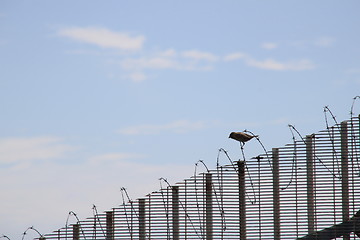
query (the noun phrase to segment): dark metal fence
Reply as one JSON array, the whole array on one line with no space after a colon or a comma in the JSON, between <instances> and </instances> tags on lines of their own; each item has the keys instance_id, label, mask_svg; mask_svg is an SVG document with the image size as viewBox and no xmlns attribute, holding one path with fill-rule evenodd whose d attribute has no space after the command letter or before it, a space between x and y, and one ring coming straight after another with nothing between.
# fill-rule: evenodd
<instances>
[{"instance_id":1,"label":"dark metal fence","mask_svg":"<svg viewBox=\"0 0 360 240\"><path fill-rule=\"evenodd\" d=\"M96 214L88 219L79 221L73 225L67 226L44 236L47 239L191 239L294 239L347 220L360 209L360 141L359 116L319 132L296 140L294 134L293 143L280 148L275 148L255 158L230 163L194 176L172 186L164 179L165 187L142 198L122 204L105 213ZM358 239L354 233L343 237L345 239ZM219 153L231 160L224 149L220 149ZM126 190L121 193L127 195Z\"/></svg>"}]
</instances>

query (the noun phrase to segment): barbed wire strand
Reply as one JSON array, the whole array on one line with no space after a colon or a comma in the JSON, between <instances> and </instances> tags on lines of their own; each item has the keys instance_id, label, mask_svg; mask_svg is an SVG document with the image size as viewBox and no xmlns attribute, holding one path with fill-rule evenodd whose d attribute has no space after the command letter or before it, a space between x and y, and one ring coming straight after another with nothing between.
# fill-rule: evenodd
<instances>
[{"instance_id":1,"label":"barbed wire strand","mask_svg":"<svg viewBox=\"0 0 360 240\"><path fill-rule=\"evenodd\" d=\"M120 188L122 199L123 203L122 203L125 215L125 218L127 225L131 240L133 239L133 233L132 228L133 230L132 219L132 212L130 213L131 217L130 222L129 223L129 218L126 207L124 192L125 193L127 193L126 189L127 188L123 187L121 188ZM131 209L133 208L132 206L132 202L128 196L127 194L128 201L131 205Z\"/></svg>"},{"instance_id":2,"label":"barbed wire strand","mask_svg":"<svg viewBox=\"0 0 360 240\"><path fill-rule=\"evenodd\" d=\"M186 209L181 200L179 200L179 202L182 208L185 212L186 218L189 220L192 227L199 239L202 239L203 237L199 235L199 234L196 230L195 226L189 215L186 211ZM166 184L167 182L168 187L171 187L170 183L166 180L168 179L162 178L161 178Z\"/></svg>"},{"instance_id":3,"label":"barbed wire strand","mask_svg":"<svg viewBox=\"0 0 360 240\"><path fill-rule=\"evenodd\" d=\"M71 211L70 210L67 217L66 226L66 233L67 231L67 229L69 218L72 214L76 219L77 220L77 224L79 224L79 228L80 228L85 240L86 240L86 236L81 226L80 221L80 220L75 212ZM67 234L66 235L66 240L67 238Z\"/></svg>"},{"instance_id":4,"label":"barbed wire strand","mask_svg":"<svg viewBox=\"0 0 360 240\"><path fill-rule=\"evenodd\" d=\"M350 135L352 148L354 145L356 150L356 135L354 132L354 124L353 120L354 118L353 116L354 112L353 112L356 100L359 99L360 99L360 96L355 96L352 103L350 113L350 120L351 128ZM359 171L358 177L359 176L360 178L360 164L359 160L358 151L355 151L355 158L353 155L353 150L352 153L352 161L355 161L353 160L354 158L357 166L357 171ZM360 114L358 117L359 121L360 119ZM358 146L357 144L358 148L360 148L359 144ZM359 122L359 127L360 125L360 120Z\"/></svg>"},{"instance_id":5,"label":"barbed wire strand","mask_svg":"<svg viewBox=\"0 0 360 240\"><path fill-rule=\"evenodd\" d=\"M164 182L168 182L167 181L166 179L161 177L160 179L159 177L160 185L160 190L163 203L165 211L166 218L167 232L167 239L169 240L170 238L170 229L169 212L169 205L168 207L169 201L169 197L168 188L165 190L167 190L167 194L166 201L165 200L164 193L163 189L164 189L162 185L162 180L164 180Z\"/></svg>"},{"instance_id":6,"label":"barbed wire strand","mask_svg":"<svg viewBox=\"0 0 360 240\"><path fill-rule=\"evenodd\" d=\"M201 238L204 239L205 234L203 224L201 220L201 216L199 202L198 195L197 178L197 170L198 162L195 163L194 173L195 195L197 210L198 214L198 218L201 235Z\"/></svg>"},{"instance_id":7,"label":"barbed wire strand","mask_svg":"<svg viewBox=\"0 0 360 240\"><path fill-rule=\"evenodd\" d=\"M324 112L325 118L326 128L328 132L329 137L332 147L332 151L334 159L335 157L336 168L338 169L338 173L340 176L340 162L338 158L338 154L335 147L335 139L333 130L336 126L340 133L341 130L340 127L337 121L335 116L327 105L324 108ZM326 112L330 113L331 116L335 124L335 126L331 127L329 125ZM332 130L330 133L330 129Z\"/></svg>"},{"instance_id":8,"label":"barbed wire strand","mask_svg":"<svg viewBox=\"0 0 360 240\"><path fill-rule=\"evenodd\" d=\"M241 142L238 143L240 143L240 147L242 154L244 163L246 170L247 174L248 172L249 177L250 185L253 192L253 194L254 200L252 200L247 192L246 193L247 196L252 205L256 204L257 202L257 201L254 185L252 179L251 174L249 170L248 165L246 161L244 150L244 146L245 144Z\"/></svg>"},{"instance_id":9,"label":"barbed wire strand","mask_svg":"<svg viewBox=\"0 0 360 240\"><path fill-rule=\"evenodd\" d=\"M290 179L286 185L285 187L280 188L281 191L285 191L292 183L293 182L294 174L296 159L296 147L297 147L296 143L296 139L292 129L290 125L288 125L289 128L292 135L293 145L293 154L291 170L291 174Z\"/></svg>"},{"instance_id":10,"label":"barbed wire strand","mask_svg":"<svg viewBox=\"0 0 360 240\"><path fill-rule=\"evenodd\" d=\"M214 183L212 181L211 185L212 185L213 192L214 190L214 194L216 201L216 205L217 203L220 212L221 222L222 230L225 231L226 229L225 217L224 213L225 213L223 206L223 202L220 203L218 194ZM204 166L206 169L209 174L211 172L203 160L199 160L198 162L201 162Z\"/></svg>"},{"instance_id":11,"label":"barbed wire strand","mask_svg":"<svg viewBox=\"0 0 360 240\"><path fill-rule=\"evenodd\" d=\"M333 175L333 177L339 180L342 178L340 177L339 177L325 165L323 161L315 154L314 155L316 159L317 160L325 167L327 171ZM304 144L306 144L306 141L305 140L300 133L293 125L289 124L289 127L293 128L294 130L299 136Z\"/></svg>"},{"instance_id":12,"label":"barbed wire strand","mask_svg":"<svg viewBox=\"0 0 360 240\"><path fill-rule=\"evenodd\" d=\"M249 133L254 137L256 137L254 138L258 141L267 157L268 162L270 167L273 173L273 171L272 164L270 160L270 158L268 154L268 152L264 145L260 139L258 135L256 135L252 132L246 129L243 131Z\"/></svg>"},{"instance_id":13,"label":"barbed wire strand","mask_svg":"<svg viewBox=\"0 0 360 240\"><path fill-rule=\"evenodd\" d=\"M36 229L32 226L30 227L28 227L24 232L22 238L22 240L26 237L25 236L29 230L33 230L34 231L41 237L43 237L43 235Z\"/></svg>"},{"instance_id":14,"label":"barbed wire strand","mask_svg":"<svg viewBox=\"0 0 360 240\"><path fill-rule=\"evenodd\" d=\"M93 204L93 208L91 209L93 209L94 219L94 224L96 225L96 220L99 222L100 228L105 238L106 235L101 223L97 209L95 205L96 204ZM96 226L95 227L95 232L96 230Z\"/></svg>"}]
</instances>

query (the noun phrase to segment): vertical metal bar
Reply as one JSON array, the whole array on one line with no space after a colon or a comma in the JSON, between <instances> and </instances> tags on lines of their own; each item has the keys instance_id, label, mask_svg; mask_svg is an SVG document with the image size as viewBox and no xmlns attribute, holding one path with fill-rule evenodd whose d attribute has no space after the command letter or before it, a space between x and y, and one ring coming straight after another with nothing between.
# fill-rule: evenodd
<instances>
[{"instance_id":1,"label":"vertical metal bar","mask_svg":"<svg viewBox=\"0 0 360 240\"><path fill-rule=\"evenodd\" d=\"M218 168L220 168L220 179L218 180L219 182L219 191L221 207L221 235L220 239L224 239L224 233L226 229L226 226L224 212L224 190L223 192L224 183L223 166L219 166ZM219 178L219 175L218 176Z\"/></svg>"},{"instance_id":2,"label":"vertical metal bar","mask_svg":"<svg viewBox=\"0 0 360 240\"><path fill-rule=\"evenodd\" d=\"M240 235L240 240L246 240L246 207L245 180L245 162L243 161L239 161L237 162L238 168L238 178L239 198L239 221L240 227L239 225Z\"/></svg>"},{"instance_id":3,"label":"vertical metal bar","mask_svg":"<svg viewBox=\"0 0 360 240\"><path fill-rule=\"evenodd\" d=\"M145 214L145 199L139 199L139 238L140 240L144 240L146 239L146 235Z\"/></svg>"},{"instance_id":4,"label":"vertical metal bar","mask_svg":"<svg viewBox=\"0 0 360 240\"><path fill-rule=\"evenodd\" d=\"M298 168L297 149L297 143L294 137L294 143L293 141L294 146L293 153L293 158L292 160L294 165L293 165L295 172L294 170L295 186L295 213L296 237L299 237L299 224L300 226L299 219L299 202L300 202L297 196L299 191L299 185L303 185L298 183Z\"/></svg>"},{"instance_id":5,"label":"vertical metal bar","mask_svg":"<svg viewBox=\"0 0 360 240\"><path fill-rule=\"evenodd\" d=\"M274 232L274 239L276 240L280 239L280 202L279 181L279 148L273 148L272 150L273 180L273 204Z\"/></svg>"},{"instance_id":6,"label":"vertical metal bar","mask_svg":"<svg viewBox=\"0 0 360 240\"><path fill-rule=\"evenodd\" d=\"M73 227L73 240L78 240L80 239L79 234L80 236L79 232L80 228L79 224L74 224Z\"/></svg>"},{"instance_id":7,"label":"vertical metal bar","mask_svg":"<svg viewBox=\"0 0 360 240\"><path fill-rule=\"evenodd\" d=\"M148 231L147 233L148 239L151 239L151 211L152 213L151 204L151 194L149 194L148 197L148 225L147 229L148 227Z\"/></svg>"},{"instance_id":8,"label":"vertical metal bar","mask_svg":"<svg viewBox=\"0 0 360 240\"><path fill-rule=\"evenodd\" d=\"M258 225L259 239L261 240L262 238L263 231L262 228L262 222L261 205L261 196L260 191L261 193L260 187L261 183L261 172L260 161L262 157L260 156L258 156L256 157L257 161L257 166L258 174L257 172L258 184L258 195L257 199L258 203ZM256 203L256 195L254 192L254 199Z\"/></svg>"},{"instance_id":9,"label":"vertical metal bar","mask_svg":"<svg viewBox=\"0 0 360 240\"><path fill-rule=\"evenodd\" d=\"M133 211L134 211L133 202L134 201L130 200L130 225L129 229L130 235L130 239L133 240L134 233L133 229L134 229L133 225L134 225L133 219L134 215L135 215Z\"/></svg>"},{"instance_id":10,"label":"vertical metal bar","mask_svg":"<svg viewBox=\"0 0 360 240\"><path fill-rule=\"evenodd\" d=\"M341 173L342 195L342 221L344 222L349 220L349 183L348 162L348 137L347 122L341 122ZM343 239L350 239L350 235L348 234L343 236Z\"/></svg>"},{"instance_id":11,"label":"vertical metal bar","mask_svg":"<svg viewBox=\"0 0 360 240\"><path fill-rule=\"evenodd\" d=\"M184 183L185 183L184 190L184 205L182 206L184 210L185 225L184 228L184 239L187 240L188 238L188 204L187 206L188 201L188 197L187 190L188 192L187 184L188 180L185 180Z\"/></svg>"},{"instance_id":12,"label":"vertical metal bar","mask_svg":"<svg viewBox=\"0 0 360 240\"><path fill-rule=\"evenodd\" d=\"M110 211L106 212L106 240L114 240L114 215L113 211Z\"/></svg>"},{"instance_id":13,"label":"vertical metal bar","mask_svg":"<svg viewBox=\"0 0 360 240\"><path fill-rule=\"evenodd\" d=\"M206 203L206 240L212 240L213 238L213 215L212 196L212 174L208 173L206 173L205 191Z\"/></svg>"},{"instance_id":14,"label":"vertical metal bar","mask_svg":"<svg viewBox=\"0 0 360 240\"><path fill-rule=\"evenodd\" d=\"M306 155L307 183L307 206L308 228L308 233L313 233L315 230L315 213L314 186L314 164L313 143L313 135L307 135L306 138L305 142L306 146Z\"/></svg>"},{"instance_id":15,"label":"vertical metal bar","mask_svg":"<svg viewBox=\"0 0 360 240\"><path fill-rule=\"evenodd\" d=\"M172 235L172 239L175 240L179 240L179 187L177 186L172 186L172 231L173 231Z\"/></svg>"}]
</instances>

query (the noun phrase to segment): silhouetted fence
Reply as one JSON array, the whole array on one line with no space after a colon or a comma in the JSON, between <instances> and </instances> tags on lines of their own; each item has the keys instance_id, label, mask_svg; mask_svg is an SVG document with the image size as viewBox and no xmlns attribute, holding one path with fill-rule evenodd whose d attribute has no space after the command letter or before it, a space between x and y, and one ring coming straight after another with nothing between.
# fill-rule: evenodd
<instances>
[{"instance_id":1,"label":"silhouetted fence","mask_svg":"<svg viewBox=\"0 0 360 240\"><path fill-rule=\"evenodd\" d=\"M294 131L292 143L280 148L275 148L254 158L235 162L230 159L225 150L220 149L218 154L230 160L229 164L198 174L172 186L164 179L165 187L142 198L122 204L105 213L96 214L88 219L79 221L75 224L62 228L44 236L47 239L176 239L294 239L348 220L360 209L360 140L359 117L355 117L317 133L296 140ZM356 234L344 235L344 239L356 239ZM121 193L127 195L126 190Z\"/></svg>"}]
</instances>

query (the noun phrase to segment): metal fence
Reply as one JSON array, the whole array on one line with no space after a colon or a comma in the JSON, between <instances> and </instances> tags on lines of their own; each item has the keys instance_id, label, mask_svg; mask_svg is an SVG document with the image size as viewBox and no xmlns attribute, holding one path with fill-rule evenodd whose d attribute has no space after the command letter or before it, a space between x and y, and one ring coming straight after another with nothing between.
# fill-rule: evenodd
<instances>
[{"instance_id":1,"label":"metal fence","mask_svg":"<svg viewBox=\"0 0 360 240\"><path fill-rule=\"evenodd\" d=\"M72 225L62 228L44 236L47 239L194 239L295 239L315 231L349 220L352 215L360 209L360 140L359 117L355 117L303 138L296 136L297 132L293 127L293 142L281 148L275 148L254 158L236 162L232 161L225 150L219 149L219 156L230 159L229 164L222 166L218 164L216 168L193 176L172 186L163 178L164 187L140 199L127 201L107 212L101 213ZM340 239L358 239L354 233ZM122 188L122 194L126 197L126 190Z\"/></svg>"}]
</instances>

